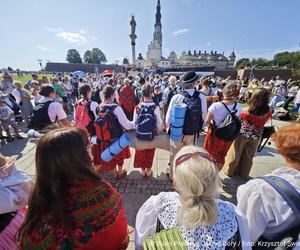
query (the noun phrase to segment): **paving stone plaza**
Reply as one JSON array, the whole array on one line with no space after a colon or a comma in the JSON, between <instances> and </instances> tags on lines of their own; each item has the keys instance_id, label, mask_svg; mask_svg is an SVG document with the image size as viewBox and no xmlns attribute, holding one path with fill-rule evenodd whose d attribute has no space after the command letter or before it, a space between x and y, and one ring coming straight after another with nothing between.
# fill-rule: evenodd
<instances>
[{"instance_id":1,"label":"paving stone plaza","mask_svg":"<svg viewBox=\"0 0 300 250\"><path fill-rule=\"evenodd\" d=\"M156 150L152 170L153 168L153 178L142 179L140 171L141 170L133 168L133 163L134 149L131 147L131 158L125 161L125 166L128 172L128 176L120 180L116 180L113 178L111 173L102 174L103 178L113 185L122 195L129 226L133 230L135 223L136 214L141 205L152 195L155 195L163 191L174 191L173 185L167 178L165 173L169 160L169 152L165 150L159 149ZM19 155L16 166L20 170L24 171L34 179L35 175L35 165L34 160L36 141L25 139L23 140L15 140L14 142L7 144L1 146L1 153L8 155L18 154ZM271 145L267 145L262 152L256 154L250 176L254 178L269 173L279 167L283 166L284 162L282 157L278 155L274 147L274 143L271 143ZM236 203L236 191L239 185L245 183L245 180L243 180L237 176L230 178L225 175L221 172L220 174L222 181L221 199L227 200ZM134 230L130 238L131 241L128 249L134 249ZM272 122L279 127L282 127L288 124L287 122L277 121ZM203 144L204 134L199 139L199 145Z\"/></svg>"}]
</instances>

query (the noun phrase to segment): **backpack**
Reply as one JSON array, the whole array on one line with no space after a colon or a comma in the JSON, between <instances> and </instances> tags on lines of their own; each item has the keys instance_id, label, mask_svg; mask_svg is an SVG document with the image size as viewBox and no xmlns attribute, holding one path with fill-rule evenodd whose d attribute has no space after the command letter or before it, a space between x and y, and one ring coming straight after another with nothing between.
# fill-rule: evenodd
<instances>
[{"instance_id":1,"label":"backpack","mask_svg":"<svg viewBox=\"0 0 300 250\"><path fill-rule=\"evenodd\" d=\"M177 93L177 89L176 87L172 89L169 87L170 90L167 96L167 99L165 105L166 109L168 108L171 100L173 96Z\"/></svg>"},{"instance_id":2,"label":"backpack","mask_svg":"<svg viewBox=\"0 0 300 250\"><path fill-rule=\"evenodd\" d=\"M237 103L235 103L235 104L232 111L227 107L227 105L222 102L221 102L229 113L230 114L227 114L224 120L215 130L215 135L219 138L225 141L232 141L236 138L237 138L240 133L241 126L241 122L237 116L235 115L237 111L236 109Z\"/></svg>"},{"instance_id":3,"label":"backpack","mask_svg":"<svg viewBox=\"0 0 300 250\"><path fill-rule=\"evenodd\" d=\"M118 105L111 106L105 105L104 106L100 108L98 114L98 118L96 119L94 124L96 133L97 139L99 139L102 145L105 143L111 143L113 142L120 137L123 133L122 127L121 126L117 118L113 112L118 106Z\"/></svg>"},{"instance_id":4,"label":"backpack","mask_svg":"<svg viewBox=\"0 0 300 250\"><path fill-rule=\"evenodd\" d=\"M287 121L285 120L290 120L290 116L289 111L288 111L281 107L276 107L272 115L272 118L278 120L282 120Z\"/></svg>"},{"instance_id":5,"label":"backpack","mask_svg":"<svg viewBox=\"0 0 300 250\"><path fill-rule=\"evenodd\" d=\"M21 114L19 105L17 104L13 98L9 97L9 100L11 104L8 103L4 101L4 102L14 113L16 123L17 122L21 122L23 119Z\"/></svg>"},{"instance_id":6,"label":"backpack","mask_svg":"<svg viewBox=\"0 0 300 250\"><path fill-rule=\"evenodd\" d=\"M199 134L202 128L203 123L202 114L202 107L200 97L199 99L200 94L199 92L195 90L193 96L191 96L185 91L181 93L184 97L183 104L184 102L187 106L184 123L183 130L183 135L195 135Z\"/></svg>"},{"instance_id":7,"label":"backpack","mask_svg":"<svg viewBox=\"0 0 300 250\"><path fill-rule=\"evenodd\" d=\"M15 100L10 97L8 98L11 104L8 103L4 101L7 106L11 109L13 110L14 114L14 115L18 115L20 111L20 107L19 106L16 102Z\"/></svg>"},{"instance_id":8,"label":"backpack","mask_svg":"<svg viewBox=\"0 0 300 250\"><path fill-rule=\"evenodd\" d=\"M96 134L94 125L95 117L93 112L91 109L91 101L89 101L85 104L84 105L81 101L76 104L76 108L74 114L74 126L82 129L86 131L89 135L94 135Z\"/></svg>"},{"instance_id":9,"label":"backpack","mask_svg":"<svg viewBox=\"0 0 300 250\"><path fill-rule=\"evenodd\" d=\"M127 86L123 86L119 91L119 103L122 107L124 110L124 111L129 113L133 111L135 107L136 103L136 101L134 91L131 87Z\"/></svg>"},{"instance_id":10,"label":"backpack","mask_svg":"<svg viewBox=\"0 0 300 250\"><path fill-rule=\"evenodd\" d=\"M140 88L136 88L135 91L135 97L136 105L139 104L142 96L141 89Z\"/></svg>"},{"instance_id":11,"label":"backpack","mask_svg":"<svg viewBox=\"0 0 300 250\"><path fill-rule=\"evenodd\" d=\"M141 105L137 110L136 131L136 137L141 140L149 141L153 140L154 137L156 133L156 117L154 113L156 106L156 105L147 106Z\"/></svg>"},{"instance_id":12,"label":"backpack","mask_svg":"<svg viewBox=\"0 0 300 250\"><path fill-rule=\"evenodd\" d=\"M50 104L54 102L55 101L48 101L44 103L39 103L35 106L34 107L32 113L31 111L29 126L27 127L37 130L42 129L51 124L52 124L48 114L48 108Z\"/></svg>"},{"instance_id":13,"label":"backpack","mask_svg":"<svg viewBox=\"0 0 300 250\"><path fill-rule=\"evenodd\" d=\"M277 242L278 244L267 249L291 249L295 246L298 239L300 239L300 194L291 184L281 177L277 176L262 176L257 178L259 178L265 181L273 187L282 197L287 203L293 211L296 218L289 226L290 227L283 232L280 232L280 236L275 235L275 239L266 239L265 237L261 236L256 244L253 248L254 250L261 249L265 249L258 245L259 241L266 242Z\"/></svg>"},{"instance_id":14,"label":"backpack","mask_svg":"<svg viewBox=\"0 0 300 250\"><path fill-rule=\"evenodd\" d=\"M101 102L100 95L100 91L102 90L98 89L94 92L93 93L91 97L91 101L97 102L99 105Z\"/></svg>"}]
</instances>

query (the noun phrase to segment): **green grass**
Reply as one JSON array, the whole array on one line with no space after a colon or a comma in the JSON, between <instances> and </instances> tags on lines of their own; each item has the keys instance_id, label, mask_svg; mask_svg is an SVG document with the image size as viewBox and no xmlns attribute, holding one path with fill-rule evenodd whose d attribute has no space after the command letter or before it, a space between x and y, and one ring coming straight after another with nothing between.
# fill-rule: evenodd
<instances>
[{"instance_id":1,"label":"green grass","mask_svg":"<svg viewBox=\"0 0 300 250\"><path fill-rule=\"evenodd\" d=\"M17 74L14 74L13 76L13 80L17 80L20 81L23 86L30 80L32 79L31 74L22 74L24 75L19 77ZM48 78L53 78L53 74L43 73L42 74L38 74L39 79L43 77L44 76L46 76Z\"/></svg>"}]
</instances>

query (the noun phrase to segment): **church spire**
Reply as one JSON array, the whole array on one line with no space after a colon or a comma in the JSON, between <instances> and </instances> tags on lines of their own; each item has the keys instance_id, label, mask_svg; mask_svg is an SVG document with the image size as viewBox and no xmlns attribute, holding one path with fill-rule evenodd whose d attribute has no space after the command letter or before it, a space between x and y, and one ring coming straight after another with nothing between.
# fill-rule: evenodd
<instances>
[{"instance_id":1,"label":"church spire","mask_svg":"<svg viewBox=\"0 0 300 250\"><path fill-rule=\"evenodd\" d=\"M157 6L156 19L155 26L162 26L161 23L161 9L160 0L158 0Z\"/></svg>"}]
</instances>

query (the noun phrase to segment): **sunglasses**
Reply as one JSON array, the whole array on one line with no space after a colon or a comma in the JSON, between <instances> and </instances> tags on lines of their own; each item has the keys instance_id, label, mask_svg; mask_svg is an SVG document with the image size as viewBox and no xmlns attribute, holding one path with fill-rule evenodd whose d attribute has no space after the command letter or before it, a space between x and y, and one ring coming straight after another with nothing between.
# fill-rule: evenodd
<instances>
[{"instance_id":1,"label":"sunglasses","mask_svg":"<svg viewBox=\"0 0 300 250\"><path fill-rule=\"evenodd\" d=\"M175 167L179 166L181 164L185 161L191 158L201 157L206 159L210 161L215 164L215 160L207 153L201 152L194 152L192 153L188 153L181 156L177 159L175 163Z\"/></svg>"}]
</instances>

